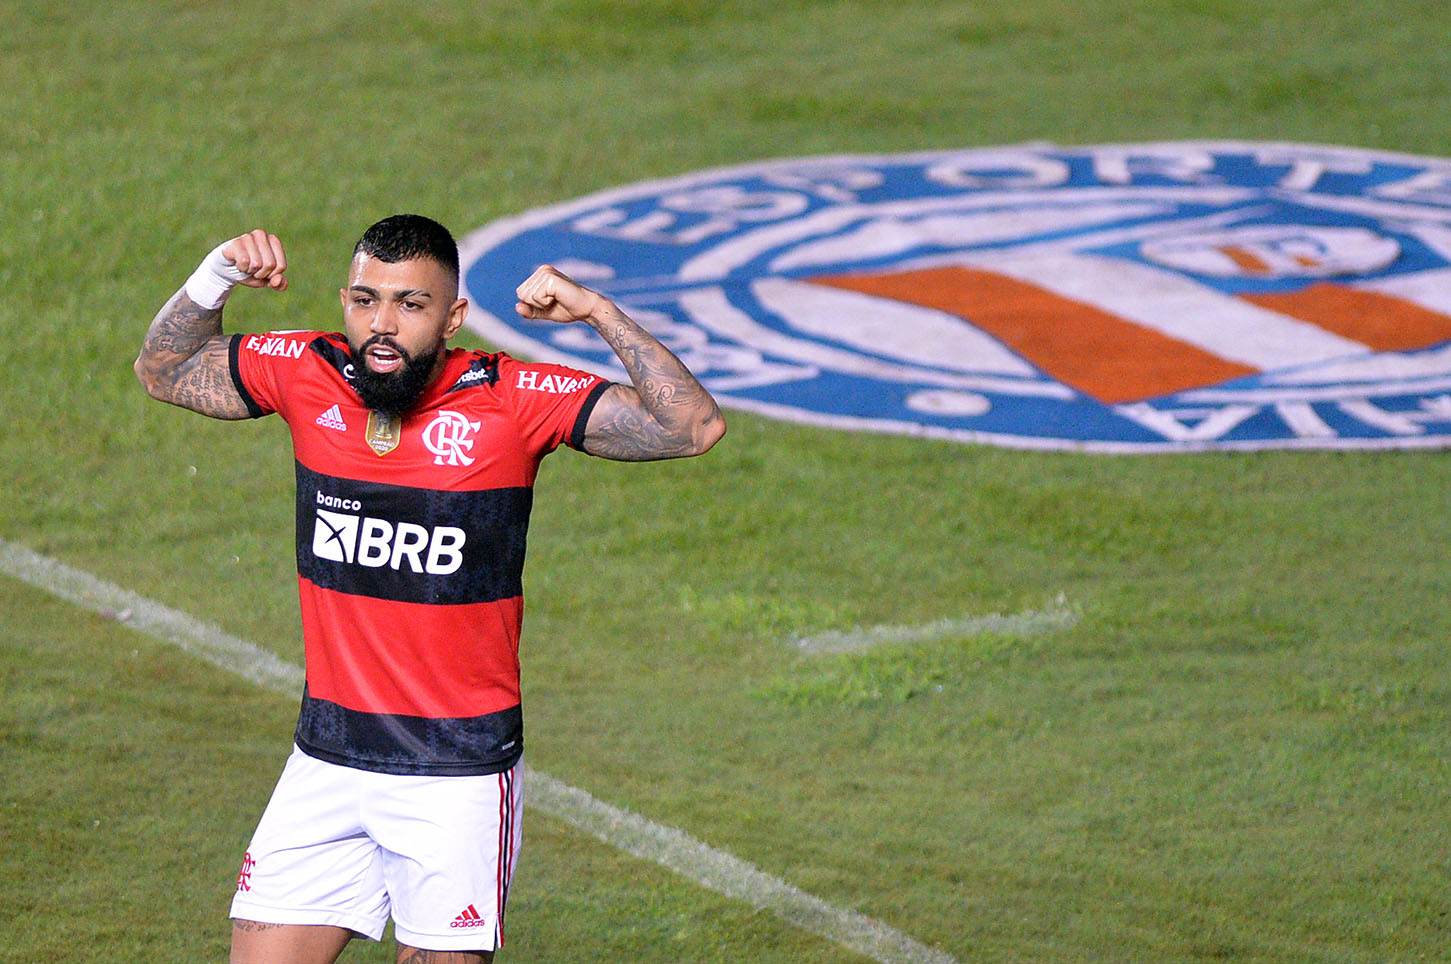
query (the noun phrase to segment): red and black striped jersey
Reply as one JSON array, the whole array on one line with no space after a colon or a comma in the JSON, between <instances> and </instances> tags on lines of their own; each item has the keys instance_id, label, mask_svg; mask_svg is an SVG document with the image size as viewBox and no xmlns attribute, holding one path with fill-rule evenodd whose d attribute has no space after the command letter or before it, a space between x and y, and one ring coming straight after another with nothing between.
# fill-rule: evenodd
<instances>
[{"instance_id":1,"label":"red and black striped jersey","mask_svg":"<svg viewBox=\"0 0 1451 964\"><path fill-rule=\"evenodd\" d=\"M589 415L610 382L560 365L523 363L502 353L450 349L441 375L409 413L391 427L372 416L349 384L353 364L347 341L341 334L302 331L233 336L229 350L232 379L253 417L278 412L290 427L296 464L296 550L307 676L295 741L304 752L330 762L389 774L480 775L508 769L521 756L523 741L518 652L523 613L522 576L533 485L541 458L563 443L579 449Z\"/></svg>"}]
</instances>

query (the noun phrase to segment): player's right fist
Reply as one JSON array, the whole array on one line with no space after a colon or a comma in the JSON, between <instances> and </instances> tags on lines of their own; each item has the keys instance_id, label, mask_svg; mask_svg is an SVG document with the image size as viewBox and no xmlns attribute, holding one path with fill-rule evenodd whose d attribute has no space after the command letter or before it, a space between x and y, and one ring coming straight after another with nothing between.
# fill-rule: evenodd
<instances>
[{"instance_id":1,"label":"player's right fist","mask_svg":"<svg viewBox=\"0 0 1451 964\"><path fill-rule=\"evenodd\" d=\"M541 265L516 290L516 312L525 318L547 320L562 323L581 321L597 313L604 300L600 294L579 284L550 265Z\"/></svg>"},{"instance_id":2,"label":"player's right fist","mask_svg":"<svg viewBox=\"0 0 1451 964\"><path fill-rule=\"evenodd\" d=\"M283 247L278 237L258 228L228 241L222 248L223 257L232 262L238 270L246 275L239 283L254 288L268 287L278 291L286 290L288 284L285 274L287 263Z\"/></svg>"}]
</instances>

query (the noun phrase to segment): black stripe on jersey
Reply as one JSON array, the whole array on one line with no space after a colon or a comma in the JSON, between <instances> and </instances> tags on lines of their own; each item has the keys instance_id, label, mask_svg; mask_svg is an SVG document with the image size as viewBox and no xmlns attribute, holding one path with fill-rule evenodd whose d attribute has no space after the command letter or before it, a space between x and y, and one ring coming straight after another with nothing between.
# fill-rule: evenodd
<instances>
[{"instance_id":1,"label":"black stripe on jersey","mask_svg":"<svg viewBox=\"0 0 1451 964\"><path fill-rule=\"evenodd\" d=\"M228 354L230 375L237 392L243 401L251 418L260 418L267 414L257 403L243 382L240 370L239 353L242 339L248 336L241 334L234 334L230 340Z\"/></svg>"},{"instance_id":2,"label":"black stripe on jersey","mask_svg":"<svg viewBox=\"0 0 1451 964\"><path fill-rule=\"evenodd\" d=\"M445 393L450 393L481 385L494 385L498 380L498 355L486 355L473 361L465 371Z\"/></svg>"},{"instance_id":3,"label":"black stripe on jersey","mask_svg":"<svg viewBox=\"0 0 1451 964\"><path fill-rule=\"evenodd\" d=\"M608 381L600 381L590 392L578 413L567 442L569 447L582 451L586 451L583 446L588 420L600 398L615 383Z\"/></svg>"},{"instance_id":4,"label":"black stripe on jersey","mask_svg":"<svg viewBox=\"0 0 1451 964\"><path fill-rule=\"evenodd\" d=\"M351 384L352 360L350 355L334 344L325 336L320 336L309 343L309 348L318 354L346 380Z\"/></svg>"},{"instance_id":5,"label":"black stripe on jersey","mask_svg":"<svg viewBox=\"0 0 1451 964\"><path fill-rule=\"evenodd\" d=\"M526 486L469 491L441 491L331 477L313 471L297 461L296 544L299 575L324 589L387 600L448 605L488 602L521 596L527 530L533 491Z\"/></svg>"},{"instance_id":6,"label":"black stripe on jersey","mask_svg":"<svg viewBox=\"0 0 1451 964\"><path fill-rule=\"evenodd\" d=\"M335 764L387 774L455 776L495 774L509 769L519 760L523 750L522 710L519 706L475 717L437 718L359 712L310 695L305 687L295 739L298 747L311 756Z\"/></svg>"}]
</instances>

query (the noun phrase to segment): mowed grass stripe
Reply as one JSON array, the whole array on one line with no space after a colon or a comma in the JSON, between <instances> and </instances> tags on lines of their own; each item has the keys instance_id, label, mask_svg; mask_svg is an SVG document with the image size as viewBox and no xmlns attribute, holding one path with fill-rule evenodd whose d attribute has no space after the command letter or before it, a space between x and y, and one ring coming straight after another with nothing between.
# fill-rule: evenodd
<instances>
[{"instance_id":1,"label":"mowed grass stripe","mask_svg":"<svg viewBox=\"0 0 1451 964\"><path fill-rule=\"evenodd\" d=\"M805 654L854 652L883 645L924 643L955 637L970 637L988 635L1015 637L1028 636L1069 629L1078 623L1079 617L1061 595L1049 606L1043 609L1029 609L1005 615L998 613L937 620L919 625L881 625L845 631L830 631L798 638L793 641L796 648Z\"/></svg>"},{"instance_id":2,"label":"mowed grass stripe","mask_svg":"<svg viewBox=\"0 0 1451 964\"><path fill-rule=\"evenodd\" d=\"M528 779L529 804L622 851L659 864L707 888L774 914L791 924L883 962L950 964L956 959L865 915L839 908L766 873L739 858L713 848L678 829L657 824L633 812L616 807L547 774L530 769ZM177 647L282 695L294 695L304 680L303 669L221 629L12 542L0 538L0 572Z\"/></svg>"}]
</instances>

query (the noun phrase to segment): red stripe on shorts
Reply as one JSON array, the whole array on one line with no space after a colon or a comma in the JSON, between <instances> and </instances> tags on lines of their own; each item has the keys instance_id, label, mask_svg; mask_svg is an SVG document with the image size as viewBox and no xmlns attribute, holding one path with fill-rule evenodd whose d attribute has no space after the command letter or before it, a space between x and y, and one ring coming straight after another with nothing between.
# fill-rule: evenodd
<instances>
[{"instance_id":1,"label":"red stripe on shorts","mask_svg":"<svg viewBox=\"0 0 1451 964\"><path fill-rule=\"evenodd\" d=\"M497 777L499 789L498 842L496 876L496 947L503 945L503 930L502 923L504 900L505 850L504 840L505 824L506 791L504 773L500 772Z\"/></svg>"}]
</instances>

